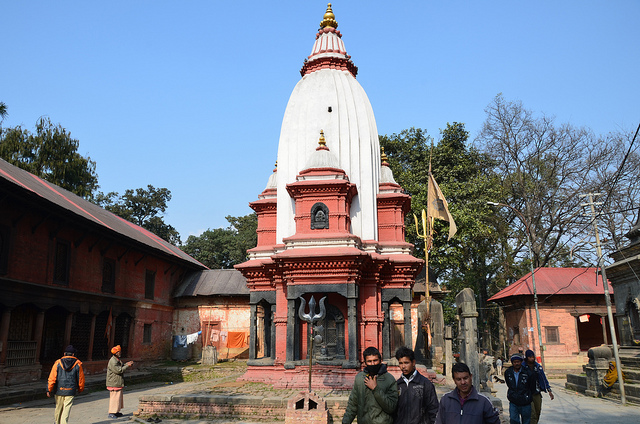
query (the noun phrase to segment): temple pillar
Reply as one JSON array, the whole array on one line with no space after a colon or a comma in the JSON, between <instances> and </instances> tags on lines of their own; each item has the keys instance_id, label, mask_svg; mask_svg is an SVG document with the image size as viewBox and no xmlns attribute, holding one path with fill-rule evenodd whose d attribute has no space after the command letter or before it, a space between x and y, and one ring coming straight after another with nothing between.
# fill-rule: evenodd
<instances>
[{"instance_id":1,"label":"temple pillar","mask_svg":"<svg viewBox=\"0 0 640 424\"><path fill-rule=\"evenodd\" d=\"M115 336L115 329L118 315L114 314L112 316L112 325L110 330L109 339L109 346L113 347L114 346Z\"/></svg>"},{"instance_id":2,"label":"temple pillar","mask_svg":"<svg viewBox=\"0 0 640 424\"><path fill-rule=\"evenodd\" d=\"M355 364L359 362L358 354L357 331L356 302L356 298L348 298L347 301L348 328L349 344L348 350L349 354L348 359L350 363Z\"/></svg>"},{"instance_id":3,"label":"temple pillar","mask_svg":"<svg viewBox=\"0 0 640 424\"><path fill-rule=\"evenodd\" d=\"M0 367L4 366L6 362L7 351L9 330L11 317L11 309L8 308L3 311L2 316L0 327Z\"/></svg>"},{"instance_id":4,"label":"temple pillar","mask_svg":"<svg viewBox=\"0 0 640 424\"><path fill-rule=\"evenodd\" d=\"M411 314L411 302L409 301L402 302L403 306L404 331L404 345L409 348L413 349L412 337Z\"/></svg>"},{"instance_id":5,"label":"temple pillar","mask_svg":"<svg viewBox=\"0 0 640 424\"><path fill-rule=\"evenodd\" d=\"M94 313L92 316L90 330L88 353L87 361L92 361L93 352L93 348L95 335L95 329L96 319L97 317Z\"/></svg>"},{"instance_id":6,"label":"temple pillar","mask_svg":"<svg viewBox=\"0 0 640 424\"><path fill-rule=\"evenodd\" d=\"M36 342L35 361L36 364L39 363L39 360L42 343L43 332L45 313L44 311L39 311L36 317L35 327L34 332L34 338Z\"/></svg>"},{"instance_id":7,"label":"temple pillar","mask_svg":"<svg viewBox=\"0 0 640 424\"><path fill-rule=\"evenodd\" d=\"M295 299L287 299L287 307L288 311L287 316L286 346L286 363L292 363L295 359L295 322L296 318L295 303ZM285 369L287 366L285 363Z\"/></svg>"},{"instance_id":8,"label":"temple pillar","mask_svg":"<svg viewBox=\"0 0 640 424\"><path fill-rule=\"evenodd\" d=\"M65 330L63 342L63 346L67 347L70 343L71 338L71 334L73 319L73 315L75 315L71 312L67 314L65 325Z\"/></svg>"},{"instance_id":9,"label":"temple pillar","mask_svg":"<svg viewBox=\"0 0 640 424\"><path fill-rule=\"evenodd\" d=\"M257 306L254 302L250 306L250 332L249 355L249 360L256 360L256 349L257 333L256 329L257 325Z\"/></svg>"},{"instance_id":10,"label":"temple pillar","mask_svg":"<svg viewBox=\"0 0 640 424\"><path fill-rule=\"evenodd\" d=\"M391 358L390 351L390 319L389 302L383 301L382 304L383 321L382 342L382 355L385 360Z\"/></svg>"},{"instance_id":11,"label":"temple pillar","mask_svg":"<svg viewBox=\"0 0 640 424\"><path fill-rule=\"evenodd\" d=\"M270 343L270 349L269 356L274 359L275 359L276 340L276 336L275 315L276 317L275 310L276 306L275 304L271 304L270 306L271 322L270 330L271 334Z\"/></svg>"}]
</instances>

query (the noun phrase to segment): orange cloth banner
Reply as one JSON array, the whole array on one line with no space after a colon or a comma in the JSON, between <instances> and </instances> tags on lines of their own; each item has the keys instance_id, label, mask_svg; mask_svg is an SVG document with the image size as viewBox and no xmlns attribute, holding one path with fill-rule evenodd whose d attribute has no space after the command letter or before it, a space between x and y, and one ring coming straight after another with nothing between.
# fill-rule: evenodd
<instances>
[{"instance_id":1,"label":"orange cloth banner","mask_svg":"<svg viewBox=\"0 0 640 424\"><path fill-rule=\"evenodd\" d=\"M227 345L228 348L240 348L244 347L245 343L245 333L243 332L228 332Z\"/></svg>"}]
</instances>

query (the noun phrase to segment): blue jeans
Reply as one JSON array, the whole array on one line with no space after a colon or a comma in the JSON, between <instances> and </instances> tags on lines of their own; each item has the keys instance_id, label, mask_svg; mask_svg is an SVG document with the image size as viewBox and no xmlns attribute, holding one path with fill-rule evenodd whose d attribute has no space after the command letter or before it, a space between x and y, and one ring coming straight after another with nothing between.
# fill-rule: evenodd
<instances>
[{"instance_id":1,"label":"blue jeans","mask_svg":"<svg viewBox=\"0 0 640 424\"><path fill-rule=\"evenodd\" d=\"M510 424L530 424L531 412L531 404L523 406L518 406L510 402L509 405L510 420ZM522 421L519 419L522 418Z\"/></svg>"}]
</instances>

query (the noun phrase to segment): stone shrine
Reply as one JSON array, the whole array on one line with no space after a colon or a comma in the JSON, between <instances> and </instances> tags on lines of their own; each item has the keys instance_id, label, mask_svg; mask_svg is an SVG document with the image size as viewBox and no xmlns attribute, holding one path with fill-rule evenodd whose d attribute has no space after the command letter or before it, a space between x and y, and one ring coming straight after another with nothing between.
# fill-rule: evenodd
<instances>
[{"instance_id":1,"label":"stone shrine","mask_svg":"<svg viewBox=\"0 0 640 424\"><path fill-rule=\"evenodd\" d=\"M330 3L315 38L311 53L304 61L300 80L295 87L285 111L278 148L277 167L270 177L266 188L251 205L258 215L258 245L249 251L249 260L235 267L246 277L250 295L251 319L248 369L243 379L269 382L278 387L306 387L308 367L307 348L307 324L296 317L301 299L326 297L326 315L321 322L322 342L314 348L313 387L350 387L362 361L362 351L369 346L380 348L385 360L392 357L399 343L413 348L411 314L412 288L423 261L411 255L413 246L405 241L404 219L410 208L410 198L395 181L385 155L381 154L373 110L365 92L356 79L358 70L347 51ZM403 316L404 326L392 325L389 318L392 311Z\"/></svg>"}]
</instances>

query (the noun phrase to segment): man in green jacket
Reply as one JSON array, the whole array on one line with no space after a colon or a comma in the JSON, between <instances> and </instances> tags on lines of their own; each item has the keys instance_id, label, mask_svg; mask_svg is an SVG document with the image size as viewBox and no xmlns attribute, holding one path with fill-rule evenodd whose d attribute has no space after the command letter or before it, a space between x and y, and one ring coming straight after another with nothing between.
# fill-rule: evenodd
<instances>
[{"instance_id":1,"label":"man in green jacket","mask_svg":"<svg viewBox=\"0 0 640 424\"><path fill-rule=\"evenodd\" d=\"M395 378L387 372L387 366L381 362L381 355L378 349L374 347L368 347L363 353L364 360L366 367L356 375L354 385L349 398L346 410L342 420L342 424L350 424L357 417L359 424L393 424L393 415L396 409L398 401L398 392Z\"/></svg>"}]
</instances>

